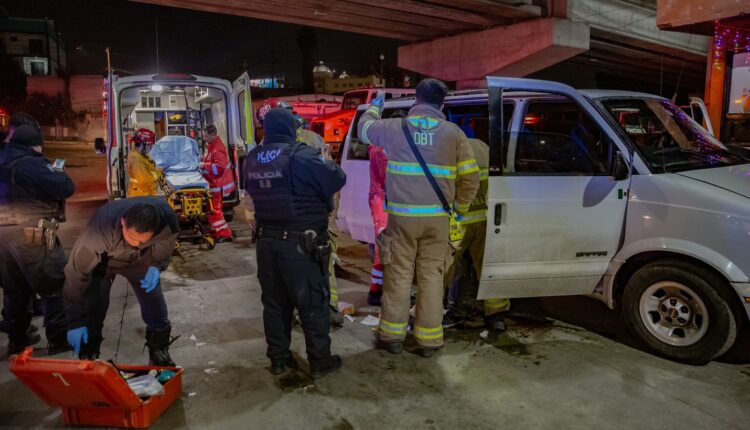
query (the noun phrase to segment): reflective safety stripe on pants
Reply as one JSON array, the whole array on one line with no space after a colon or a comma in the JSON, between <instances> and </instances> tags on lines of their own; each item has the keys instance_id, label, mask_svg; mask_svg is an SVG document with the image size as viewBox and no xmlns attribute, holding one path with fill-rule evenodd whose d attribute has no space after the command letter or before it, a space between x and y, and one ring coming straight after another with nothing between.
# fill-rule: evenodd
<instances>
[{"instance_id":1,"label":"reflective safety stripe on pants","mask_svg":"<svg viewBox=\"0 0 750 430\"><path fill-rule=\"evenodd\" d=\"M484 299L484 312L486 316L505 311L509 310L510 306L510 300L506 298L495 298L491 299Z\"/></svg>"},{"instance_id":2,"label":"reflective safety stripe on pants","mask_svg":"<svg viewBox=\"0 0 750 430\"><path fill-rule=\"evenodd\" d=\"M222 207L222 194L217 192L215 193L211 193L213 211L207 215L207 219L210 225L210 230L213 236L218 238L220 237L227 238L231 237L231 231L224 217Z\"/></svg>"},{"instance_id":3,"label":"reflective safety stripe on pants","mask_svg":"<svg viewBox=\"0 0 750 430\"><path fill-rule=\"evenodd\" d=\"M449 247L448 217L391 217L383 238L383 247L380 257L385 267L384 274L381 321L379 328L379 338L385 342L402 341L406 334L406 326L409 316L411 286L416 272L417 278L417 299L415 317L415 337L418 345L422 347L437 348L443 345L442 325L443 307L443 278Z\"/></svg>"}]
</instances>

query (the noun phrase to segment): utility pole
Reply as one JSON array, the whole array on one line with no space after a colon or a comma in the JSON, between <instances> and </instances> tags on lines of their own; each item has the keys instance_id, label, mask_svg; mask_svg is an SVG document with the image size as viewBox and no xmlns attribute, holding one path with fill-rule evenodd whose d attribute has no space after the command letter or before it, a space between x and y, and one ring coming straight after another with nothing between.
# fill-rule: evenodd
<instances>
[{"instance_id":1,"label":"utility pole","mask_svg":"<svg viewBox=\"0 0 750 430\"><path fill-rule=\"evenodd\" d=\"M156 17L155 20L155 29L156 61L156 75L160 74L160 67L159 48L159 44L158 23L158 17Z\"/></svg>"},{"instance_id":2,"label":"utility pole","mask_svg":"<svg viewBox=\"0 0 750 430\"><path fill-rule=\"evenodd\" d=\"M384 63L385 57L383 53L381 53L379 57L380 61L380 77L382 82L383 87L385 87L384 68Z\"/></svg>"}]
</instances>

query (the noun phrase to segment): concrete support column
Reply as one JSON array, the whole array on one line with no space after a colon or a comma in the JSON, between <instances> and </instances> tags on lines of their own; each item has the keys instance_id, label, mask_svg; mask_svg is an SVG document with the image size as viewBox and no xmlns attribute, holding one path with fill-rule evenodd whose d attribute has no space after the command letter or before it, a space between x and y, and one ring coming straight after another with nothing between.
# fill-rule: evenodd
<instances>
[{"instance_id":1,"label":"concrete support column","mask_svg":"<svg viewBox=\"0 0 750 430\"><path fill-rule=\"evenodd\" d=\"M487 75L521 77L553 65L585 51L589 49L589 27L585 24L557 18L542 18L476 32L468 33L400 47L398 54L398 67L447 81L456 81L459 88L465 89L486 87L484 80Z\"/></svg>"}]
</instances>

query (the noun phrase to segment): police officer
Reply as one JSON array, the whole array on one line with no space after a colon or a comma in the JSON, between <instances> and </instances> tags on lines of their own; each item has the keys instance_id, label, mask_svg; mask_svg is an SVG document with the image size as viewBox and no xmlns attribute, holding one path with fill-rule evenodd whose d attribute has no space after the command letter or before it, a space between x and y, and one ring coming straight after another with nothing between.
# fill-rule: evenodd
<instances>
[{"instance_id":1,"label":"police officer","mask_svg":"<svg viewBox=\"0 0 750 430\"><path fill-rule=\"evenodd\" d=\"M262 112L267 112L274 107L286 109L293 113L296 123L296 131L297 141L314 148L327 161L331 161L332 158L329 147L320 135L310 130L306 129L306 121L301 116L294 114L292 105L285 101L276 102L274 98L259 110L258 118L262 125L265 114ZM337 244L333 233L329 230L329 241L331 248L331 253L328 264L330 298L329 303L331 310L331 323L333 327L341 327L343 324L343 316L338 310L338 295L337 280L335 274L335 263L334 255L337 250Z\"/></svg>"},{"instance_id":2,"label":"police officer","mask_svg":"<svg viewBox=\"0 0 750 430\"><path fill-rule=\"evenodd\" d=\"M36 335L30 335L31 303L36 293L41 296L48 348L50 353L66 348L65 333L67 327L62 303L63 269L67 259L56 234L57 223L63 220L64 200L74 193L75 187L72 181L61 169L53 167L42 155L43 137L40 126L34 118L27 114L18 112L11 118L7 145L0 155L0 247L0 283L4 290L4 313L9 325L9 353L17 353L40 338Z\"/></svg>"},{"instance_id":3,"label":"police officer","mask_svg":"<svg viewBox=\"0 0 750 430\"><path fill-rule=\"evenodd\" d=\"M101 207L94 215L76 242L65 270L66 280L64 291L65 308L69 324L67 337L76 354L83 359L94 359L99 358L103 324L109 304L110 289L115 275L121 275L127 279L134 291L141 308L141 316L146 325L146 345L149 349L149 363L159 366L174 366L169 351L171 327L166 304L160 284L160 274L169 264L178 234L178 220L173 210L162 198L141 196L111 202Z\"/></svg>"},{"instance_id":4,"label":"police officer","mask_svg":"<svg viewBox=\"0 0 750 430\"><path fill-rule=\"evenodd\" d=\"M243 171L246 188L254 204L258 242L257 247L258 278L261 284L264 309L264 329L268 346L267 355L271 360L273 374L281 374L289 367L296 368L297 364L289 350L294 309L297 308L306 340L307 355L313 378L319 378L341 367L341 357L331 354L328 270L329 247L327 230L329 213L333 208L332 196L345 185L345 173L334 163L326 160L314 149L297 141L294 115L289 110L276 108L266 114L264 120L265 137L262 144L251 151L246 159Z\"/></svg>"}]
</instances>

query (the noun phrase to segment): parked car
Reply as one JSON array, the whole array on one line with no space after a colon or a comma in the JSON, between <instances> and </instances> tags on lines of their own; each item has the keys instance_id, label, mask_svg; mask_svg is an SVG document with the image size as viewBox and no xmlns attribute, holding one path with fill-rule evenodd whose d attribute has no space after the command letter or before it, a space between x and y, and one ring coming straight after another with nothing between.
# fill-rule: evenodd
<instances>
[{"instance_id":1,"label":"parked car","mask_svg":"<svg viewBox=\"0 0 750 430\"><path fill-rule=\"evenodd\" d=\"M446 99L444 113L468 133L490 144L490 160L487 239L478 298L594 295L613 308L619 308L630 330L653 353L682 362L700 364L721 356L733 346L740 332L748 329L750 304L750 158L731 152L683 111L662 97L643 93L597 90L576 90L564 84L536 80L489 77L487 91L456 93ZM339 228L361 242L374 243L367 193L369 185L367 153L357 151L357 123L366 105L360 107L345 142L342 166L348 177L341 198L337 221ZM411 107L413 98L385 102L384 118Z\"/></svg>"}]
</instances>

